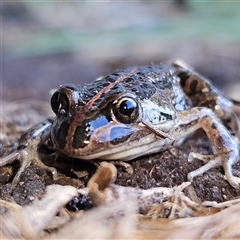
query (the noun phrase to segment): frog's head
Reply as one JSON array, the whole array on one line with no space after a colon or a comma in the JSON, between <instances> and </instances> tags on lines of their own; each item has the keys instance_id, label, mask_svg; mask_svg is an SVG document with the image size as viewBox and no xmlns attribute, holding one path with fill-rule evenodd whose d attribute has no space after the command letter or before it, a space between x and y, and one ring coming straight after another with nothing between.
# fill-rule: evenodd
<instances>
[{"instance_id":1,"label":"frog's head","mask_svg":"<svg viewBox=\"0 0 240 240\"><path fill-rule=\"evenodd\" d=\"M69 84L61 86L53 95L51 101L52 108L56 115L51 134L52 139L57 148L64 153L70 156L83 159L129 160L145 154L156 152L155 142L162 138L156 135L157 128L161 132L167 132L172 128L175 114L170 105L170 108L164 99L163 106L159 105L160 98L156 90L150 89L152 96L147 99L132 89L142 90L132 80L131 84L129 78L133 73L130 71L123 76L115 75L115 79L107 77L101 80L97 80L91 84L81 87ZM146 87L148 81L144 81L144 86ZM142 94L147 89L143 89ZM154 129L150 129L152 125ZM162 139L166 139L165 135Z\"/></svg>"}]
</instances>

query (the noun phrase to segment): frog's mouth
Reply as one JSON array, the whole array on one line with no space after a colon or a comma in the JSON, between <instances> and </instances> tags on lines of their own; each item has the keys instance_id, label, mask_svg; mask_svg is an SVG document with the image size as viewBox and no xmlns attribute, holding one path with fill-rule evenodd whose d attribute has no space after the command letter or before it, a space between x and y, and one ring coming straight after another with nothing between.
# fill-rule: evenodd
<instances>
[{"instance_id":1,"label":"frog's mouth","mask_svg":"<svg viewBox=\"0 0 240 240\"><path fill-rule=\"evenodd\" d=\"M119 144L113 146L110 142L106 143L106 148L100 149L102 148L98 148L98 152L91 151L91 144L87 147L89 150L88 154L84 156L81 156L82 159L91 160L91 159L112 160L117 160L128 161L136 158L142 156L158 152L166 148L165 147L165 146L169 148L170 144L171 144L172 140L168 139L156 139L156 135L154 133L150 133L141 137L141 138L137 139L136 137L141 135L140 132L135 132L130 135L126 141L122 142L120 140ZM94 144L95 141L91 143ZM126 136L123 137L126 138Z\"/></svg>"},{"instance_id":2,"label":"frog's mouth","mask_svg":"<svg viewBox=\"0 0 240 240\"><path fill-rule=\"evenodd\" d=\"M53 124L52 133L52 139L54 143L63 153L76 158L84 159L121 160L127 161L145 155L157 152L167 147L173 142L172 139L161 137L139 122L135 122L131 124L126 124L120 123L116 120L113 119L109 120L103 115L97 115L99 116L91 120L86 120L76 127L74 134L70 134L70 125L68 122L69 118L63 119L57 118Z\"/></svg>"},{"instance_id":3,"label":"frog's mouth","mask_svg":"<svg viewBox=\"0 0 240 240\"><path fill-rule=\"evenodd\" d=\"M123 146L125 147L131 145L131 141L133 141L137 134L139 138L140 136L138 133L139 129L135 127L131 124L124 124L120 123L113 119L109 119L104 115L100 115L90 120L83 120L81 124L77 125L75 128L71 128L72 123L70 121L68 117L59 117L54 121L51 134L52 140L57 147L61 151L68 155L79 158L86 159L102 158L109 154L108 158L112 159L111 154L114 152L118 151L119 146Z\"/></svg>"}]
</instances>

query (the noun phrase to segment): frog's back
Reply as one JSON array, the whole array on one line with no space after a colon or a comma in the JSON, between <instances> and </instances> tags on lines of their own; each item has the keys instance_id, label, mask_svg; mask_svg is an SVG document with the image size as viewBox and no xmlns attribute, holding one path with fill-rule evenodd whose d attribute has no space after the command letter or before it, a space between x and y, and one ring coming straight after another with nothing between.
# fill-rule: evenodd
<instances>
[{"instance_id":1,"label":"frog's back","mask_svg":"<svg viewBox=\"0 0 240 240\"><path fill-rule=\"evenodd\" d=\"M91 100L97 93L102 92L102 93L96 100L93 104L93 106L98 107L107 99L116 94L127 92L131 93L141 100L155 99L157 94L159 102L157 103L171 104L178 110L182 110L187 109L190 103L188 99L185 95L180 85L179 78L175 74L175 69L167 65L161 64L154 65L139 67L132 67L119 70L105 77L96 80L90 84L85 85L79 89L81 97L83 103Z\"/></svg>"}]
</instances>

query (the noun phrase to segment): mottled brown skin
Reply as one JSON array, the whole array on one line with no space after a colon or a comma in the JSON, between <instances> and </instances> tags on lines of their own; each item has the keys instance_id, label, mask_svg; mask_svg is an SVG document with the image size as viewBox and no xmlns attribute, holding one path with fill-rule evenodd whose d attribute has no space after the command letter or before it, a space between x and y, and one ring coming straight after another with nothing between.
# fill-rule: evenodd
<instances>
[{"instance_id":1,"label":"mottled brown skin","mask_svg":"<svg viewBox=\"0 0 240 240\"><path fill-rule=\"evenodd\" d=\"M206 107L213 110L217 116L231 132L231 134L237 135L238 139L240 139L240 124L239 120L240 116L240 103L236 101L226 98L223 93L222 93L215 87L205 78L192 70L187 66L187 69L182 67L177 62L172 64L178 68L177 75L180 77L181 85L185 93L189 98L194 106L199 106Z\"/></svg>"},{"instance_id":2,"label":"mottled brown skin","mask_svg":"<svg viewBox=\"0 0 240 240\"><path fill-rule=\"evenodd\" d=\"M82 87L71 84L62 85L53 95L51 101L52 108L56 115L55 119L45 123L46 127L41 123L35 126L37 132L33 133L32 129L26 133L24 139L29 138L26 145L20 144L23 148L17 150L18 158L22 163L21 170L35 160L24 157L28 147L37 151L38 145L32 136L38 135L39 143L46 140L46 129L51 133L51 139L57 151L76 158L95 160L99 159L108 160L118 160L127 161L145 155L165 150L177 145L184 137L200 128L204 130L214 147L214 154L205 156L197 153L190 153L189 162L196 158L203 160L206 164L200 168L189 173L188 177L189 181L196 176L202 174L213 167L222 166L228 181L233 187L238 188L238 184L232 174L231 166L239 160L239 148L240 126L238 117L235 111L235 107L238 103L228 99L207 80L203 77L196 73L182 62L176 61L170 66L161 64L142 67L129 68L117 71ZM13 153L12 158L7 157L0 160L0 165L4 165L14 157Z\"/></svg>"},{"instance_id":3,"label":"mottled brown skin","mask_svg":"<svg viewBox=\"0 0 240 240\"><path fill-rule=\"evenodd\" d=\"M119 70L101 79L77 89L72 90L78 94L79 103L71 104L73 94L66 93L69 89L68 85L63 85L53 96L52 100L57 96L59 100L58 104L61 104L61 98L69 98L69 104L67 112L62 113L61 111L65 111L63 106L60 111L56 111L57 117L53 124L52 139L55 145L69 155L76 157L80 156L85 159L89 156L91 152L100 152L104 149L112 148L111 139L104 139L104 136L110 135L116 129L120 127L119 121L114 125L110 109L115 101L125 94L132 96L139 101L143 101L148 100L162 106L164 109L169 109L173 112L177 111L176 105L181 105L181 111L191 107L191 103L182 90L178 79L175 73L175 69L167 65L160 64L154 65L136 68L136 67ZM139 121L132 121L127 124L132 124L128 130L122 127L118 132L127 132L118 138L119 145L126 143L126 136L128 136L129 141L135 139L137 134L139 140L139 132L144 132L151 134L148 128L144 127L139 128ZM97 135L97 131L91 135L87 133L85 124L98 117L103 110L108 122L113 122ZM84 144L84 140L89 141L88 144ZM131 131L135 126L136 130ZM88 136L84 139L85 134Z\"/></svg>"}]
</instances>

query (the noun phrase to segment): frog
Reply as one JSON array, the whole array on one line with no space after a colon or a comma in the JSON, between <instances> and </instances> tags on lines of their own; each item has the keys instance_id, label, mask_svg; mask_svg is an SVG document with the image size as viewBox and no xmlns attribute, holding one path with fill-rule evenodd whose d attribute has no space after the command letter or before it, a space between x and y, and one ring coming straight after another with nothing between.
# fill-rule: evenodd
<instances>
[{"instance_id":1,"label":"frog","mask_svg":"<svg viewBox=\"0 0 240 240\"><path fill-rule=\"evenodd\" d=\"M130 67L118 70L109 75L98 78L92 82L82 86L74 84L63 84L53 94L50 101L52 109L56 116L45 120L26 131L19 140L18 148L11 154L0 159L0 167L17 160L21 162L21 166L13 180L13 184L17 184L21 174L25 168L34 163L51 172L55 181L57 177L57 172L55 168L43 164L38 153L39 147L46 142L50 143L56 152L66 156L87 161L116 161L127 162L134 159L139 159L143 156L165 151L183 144L183 140L198 129L202 129L206 134L213 147L213 153L209 155L194 152L190 152L188 159L189 163L198 158L203 161L204 165L197 169L188 173L187 177L189 181L211 169L222 166L227 180L232 187L238 189L239 185L232 172L232 166L239 161L240 123L240 103L227 97L208 80L197 72L191 67L181 60L176 60L169 64L163 63L139 67Z\"/></svg>"}]
</instances>

